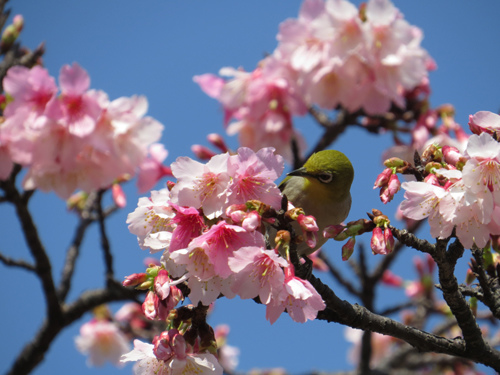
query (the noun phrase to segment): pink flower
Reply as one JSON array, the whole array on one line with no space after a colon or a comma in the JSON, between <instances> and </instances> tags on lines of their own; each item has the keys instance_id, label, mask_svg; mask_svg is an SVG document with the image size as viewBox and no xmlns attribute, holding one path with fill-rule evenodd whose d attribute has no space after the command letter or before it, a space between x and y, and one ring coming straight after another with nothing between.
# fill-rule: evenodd
<instances>
[{"instance_id":1,"label":"pink flower","mask_svg":"<svg viewBox=\"0 0 500 375\"><path fill-rule=\"evenodd\" d=\"M98 320L93 320L84 324L80 329L80 335L75 338L75 344L80 352L89 356L86 363L90 366L103 366L107 360L115 365L121 366L120 359L122 355L130 350L130 346L126 337L118 328L114 323L108 321Z\"/></svg>"},{"instance_id":2,"label":"pink flower","mask_svg":"<svg viewBox=\"0 0 500 375\"><path fill-rule=\"evenodd\" d=\"M307 109L296 88L287 66L270 56L261 62L260 66L250 73L230 68L221 69L220 74L234 78L228 80L220 87L221 81L210 75L199 76L195 78L205 92L221 102L225 110L224 124L228 124L232 117L237 121L229 125L227 132L231 135L239 133L239 141L242 146L257 150L263 147L272 146L289 161L292 157L289 145L292 138L297 138L300 147L304 144L301 138L293 128L291 119L291 115L304 115Z\"/></svg>"},{"instance_id":3,"label":"pink flower","mask_svg":"<svg viewBox=\"0 0 500 375\"><path fill-rule=\"evenodd\" d=\"M486 192L493 192L496 204L500 204L500 144L485 132L480 135L472 135L469 139L466 150L466 155L470 158L465 165L463 169L463 182L470 188L473 193Z\"/></svg>"},{"instance_id":4,"label":"pink flower","mask_svg":"<svg viewBox=\"0 0 500 375\"><path fill-rule=\"evenodd\" d=\"M203 248L211 264L213 264L216 274L224 279L233 273L228 264L229 258L242 247L250 246L265 247L265 241L264 236L258 231L248 232L241 227L227 224L224 220L217 224L211 227L207 232L196 238L190 243L188 249L192 249L200 247Z\"/></svg>"},{"instance_id":5,"label":"pink flower","mask_svg":"<svg viewBox=\"0 0 500 375\"><path fill-rule=\"evenodd\" d=\"M291 275L286 277L282 290L278 298L271 300L266 309L266 318L272 324L278 319L282 312L286 309L291 318L297 322L303 323L309 320L313 320L316 318L318 311L324 310L326 306L321 297L308 281Z\"/></svg>"},{"instance_id":6,"label":"pink flower","mask_svg":"<svg viewBox=\"0 0 500 375\"><path fill-rule=\"evenodd\" d=\"M498 133L500 129L500 116L492 112L486 111L481 111L469 116L469 126L472 132L478 135L484 132L488 134Z\"/></svg>"},{"instance_id":7,"label":"pink flower","mask_svg":"<svg viewBox=\"0 0 500 375\"><path fill-rule=\"evenodd\" d=\"M21 66L15 66L9 69L3 81L3 85L4 89L13 99L5 109L4 114L6 117L10 117L18 110L24 108L29 108L29 111L33 113L34 118L42 115L45 111L47 103L54 98L58 90L54 78L49 75L47 70L39 66L35 66L31 69Z\"/></svg>"},{"instance_id":8,"label":"pink flower","mask_svg":"<svg viewBox=\"0 0 500 375\"><path fill-rule=\"evenodd\" d=\"M70 133L80 137L88 135L93 132L102 110L100 105L94 96L88 94L87 90L90 88L90 79L86 71L80 67L76 62L71 66L67 65L63 66L60 73L59 80L62 92L60 98L54 98L47 104L46 115L51 119L60 123L67 128Z\"/></svg>"},{"instance_id":9,"label":"pink flower","mask_svg":"<svg viewBox=\"0 0 500 375\"><path fill-rule=\"evenodd\" d=\"M124 354L121 358L121 362L134 361L138 361L134 368L134 374L139 375L163 375L195 373L201 375L207 374L216 375L222 375L223 371L215 356L209 353L194 353L190 351L189 347L185 342L184 337L175 330L165 332L160 336L156 336L153 341L156 345L144 343L139 340L134 340L134 348L130 353Z\"/></svg>"},{"instance_id":10,"label":"pink flower","mask_svg":"<svg viewBox=\"0 0 500 375\"><path fill-rule=\"evenodd\" d=\"M203 208L204 215L211 219L220 216L224 211L226 207L226 192L230 179L229 173L227 173L229 153L214 156L207 164L203 164L186 157L179 157L171 166L173 174L178 181L172 190L172 202L184 206L189 206L197 208Z\"/></svg>"},{"instance_id":11,"label":"pink flower","mask_svg":"<svg viewBox=\"0 0 500 375\"><path fill-rule=\"evenodd\" d=\"M274 154L274 148L265 148L261 149L256 153L248 148L242 147L238 149L238 154L231 156L228 162L228 173L232 178L228 188L228 204L243 204L252 199L256 199L275 208L279 208L281 201L281 194L277 186L274 181L280 177L284 168L284 161L282 157Z\"/></svg>"},{"instance_id":12,"label":"pink flower","mask_svg":"<svg viewBox=\"0 0 500 375\"><path fill-rule=\"evenodd\" d=\"M129 224L128 228L131 233L136 235L141 249L145 249L149 248L152 253L165 249L169 247L175 225L172 220L176 214L175 210L170 204L170 192L166 189L158 191L151 191L151 198L139 198L138 206L133 212L128 215L126 223Z\"/></svg>"},{"instance_id":13,"label":"pink flower","mask_svg":"<svg viewBox=\"0 0 500 375\"><path fill-rule=\"evenodd\" d=\"M258 295L262 304L268 304L272 298L277 298L282 289L284 281L284 274L281 267L288 267L288 262L279 256L272 250L264 250L262 247L243 247L239 251L235 252L233 257L229 259L229 266L234 273L233 283L231 289L243 299L255 298Z\"/></svg>"},{"instance_id":14,"label":"pink flower","mask_svg":"<svg viewBox=\"0 0 500 375\"><path fill-rule=\"evenodd\" d=\"M8 104L4 112L5 118L1 133L1 149L6 144L7 150L13 161L29 168L23 183L25 190L38 189L45 191L55 191L61 198L68 198L77 188L88 192L108 188L117 180L122 179L126 175L133 176L147 154L147 147L161 137L162 125L151 118L143 117L147 108L147 100L141 97L122 98L109 102L106 94L100 91L89 90L90 80L87 73L75 63L71 66L63 66L60 76L61 95L56 96L57 86L44 68L36 67L30 69L15 67L7 75L4 81L5 86L14 100Z\"/></svg>"},{"instance_id":15,"label":"pink flower","mask_svg":"<svg viewBox=\"0 0 500 375\"><path fill-rule=\"evenodd\" d=\"M139 166L139 170L137 182L139 193L143 193L152 189L161 178L172 175L171 169L168 167L162 164L168 154L168 152L162 144L156 143L150 145L148 150L149 156L145 158Z\"/></svg>"}]
</instances>

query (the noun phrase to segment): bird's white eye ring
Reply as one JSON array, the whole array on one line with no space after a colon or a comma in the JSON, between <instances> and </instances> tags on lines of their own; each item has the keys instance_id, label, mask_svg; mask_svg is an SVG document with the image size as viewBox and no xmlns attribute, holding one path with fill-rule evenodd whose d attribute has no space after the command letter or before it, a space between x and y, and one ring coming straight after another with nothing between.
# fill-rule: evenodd
<instances>
[{"instance_id":1,"label":"bird's white eye ring","mask_svg":"<svg viewBox=\"0 0 500 375\"><path fill-rule=\"evenodd\" d=\"M332 173L328 172L324 172L318 175L318 177L319 181L323 183L329 183L332 181L333 177Z\"/></svg>"}]
</instances>

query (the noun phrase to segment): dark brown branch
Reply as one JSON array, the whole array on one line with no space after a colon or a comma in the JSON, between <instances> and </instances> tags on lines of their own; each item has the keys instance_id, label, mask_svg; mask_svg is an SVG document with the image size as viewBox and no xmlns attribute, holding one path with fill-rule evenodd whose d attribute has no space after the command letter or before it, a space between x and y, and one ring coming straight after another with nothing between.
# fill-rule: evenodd
<instances>
[{"instance_id":1,"label":"dark brown branch","mask_svg":"<svg viewBox=\"0 0 500 375\"><path fill-rule=\"evenodd\" d=\"M22 231L30 252L34 259L36 272L41 282L46 302L47 316L49 320L57 320L61 319L61 308L52 276L52 265L38 234L38 231L25 201L17 189L14 181L11 177L10 180L0 181L0 187L4 190L6 198L14 205L18 219L20 220Z\"/></svg>"},{"instance_id":2,"label":"dark brown branch","mask_svg":"<svg viewBox=\"0 0 500 375\"><path fill-rule=\"evenodd\" d=\"M96 211L97 209L99 227L101 242L101 246L103 251L106 269L106 279L111 281L114 277L113 264L113 258L110 247L105 225L105 219L106 217L102 208L102 198L105 190L98 191L98 198L96 202Z\"/></svg>"},{"instance_id":3,"label":"dark brown branch","mask_svg":"<svg viewBox=\"0 0 500 375\"><path fill-rule=\"evenodd\" d=\"M48 319L44 321L40 329L31 342L26 345L15 361L8 375L24 375L29 373L42 361L52 342L60 331L82 317L87 312L100 305L115 301L132 300L136 301L140 292L123 287L117 282L110 282L107 289L101 289L84 292L76 301L71 304L64 306L60 320L52 320Z\"/></svg>"},{"instance_id":4,"label":"dark brown branch","mask_svg":"<svg viewBox=\"0 0 500 375\"><path fill-rule=\"evenodd\" d=\"M0 253L0 261L7 266L12 266L21 268L32 272L36 272L36 269L34 265L23 260L15 260L5 256L4 255Z\"/></svg>"},{"instance_id":5,"label":"dark brown branch","mask_svg":"<svg viewBox=\"0 0 500 375\"><path fill-rule=\"evenodd\" d=\"M472 253L474 257L474 261L472 263L473 270L476 274L481 288L483 298L478 297L478 299L486 305L497 319L500 319L500 286L498 276L494 277L489 276L485 271L484 267L483 252L475 246L472 249Z\"/></svg>"},{"instance_id":6,"label":"dark brown branch","mask_svg":"<svg viewBox=\"0 0 500 375\"><path fill-rule=\"evenodd\" d=\"M405 341L419 350L426 352L433 351L439 353L447 354L467 358L491 367L497 371L500 371L500 352L490 348L485 352L481 353L466 344L464 339L460 338L450 339L444 338L403 324L386 317L375 314L364 307L357 305L353 305L346 301L339 299L332 290L313 275L310 275L309 280L321 296L326 303L327 309L318 313L318 319L330 322L335 322L355 328L366 330L392 336Z\"/></svg>"},{"instance_id":7,"label":"dark brown branch","mask_svg":"<svg viewBox=\"0 0 500 375\"><path fill-rule=\"evenodd\" d=\"M339 284L346 288L347 291L353 295L357 297L360 297L360 291L357 290L352 283L345 279L341 273L335 267L332 262L330 262L329 258L325 255L323 251L322 250L319 254L319 258L323 260L327 266L329 270L330 273Z\"/></svg>"}]
</instances>

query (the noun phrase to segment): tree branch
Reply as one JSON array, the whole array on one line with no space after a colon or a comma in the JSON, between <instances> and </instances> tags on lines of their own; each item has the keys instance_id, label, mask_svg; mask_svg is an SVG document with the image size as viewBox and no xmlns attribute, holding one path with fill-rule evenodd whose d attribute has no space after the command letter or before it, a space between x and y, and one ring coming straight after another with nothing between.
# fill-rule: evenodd
<instances>
[{"instance_id":1,"label":"tree branch","mask_svg":"<svg viewBox=\"0 0 500 375\"><path fill-rule=\"evenodd\" d=\"M467 358L491 367L497 371L500 371L500 352L490 349L484 353L480 353L466 344L465 340L461 338L449 339L438 336L403 324L386 317L375 314L363 307L358 305L353 305L346 301L339 299L332 290L313 275L310 275L309 280L321 296L326 303L327 309L318 313L318 319L330 322L335 322L355 328L366 330L392 336L405 341L421 351L427 352L432 351Z\"/></svg>"},{"instance_id":2,"label":"tree branch","mask_svg":"<svg viewBox=\"0 0 500 375\"><path fill-rule=\"evenodd\" d=\"M7 266L12 266L21 268L32 272L36 272L36 269L34 265L23 260L15 260L5 256L4 255L0 253L0 261L6 265Z\"/></svg>"}]
</instances>

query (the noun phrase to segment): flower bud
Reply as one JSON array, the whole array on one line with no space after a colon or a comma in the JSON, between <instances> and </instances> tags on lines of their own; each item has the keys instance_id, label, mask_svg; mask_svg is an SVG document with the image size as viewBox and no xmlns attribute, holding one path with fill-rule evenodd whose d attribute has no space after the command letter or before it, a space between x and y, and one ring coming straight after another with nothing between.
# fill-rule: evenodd
<instances>
[{"instance_id":1,"label":"flower bud","mask_svg":"<svg viewBox=\"0 0 500 375\"><path fill-rule=\"evenodd\" d=\"M242 222L242 227L248 232L252 232L259 228L261 224L261 217L258 213L257 211L252 211L248 213L247 212L245 217Z\"/></svg>"},{"instance_id":2,"label":"flower bud","mask_svg":"<svg viewBox=\"0 0 500 375\"><path fill-rule=\"evenodd\" d=\"M385 170L378 175L374 184L374 189L382 187L388 184L390 178L393 173L392 169L390 168L386 168Z\"/></svg>"},{"instance_id":3,"label":"flower bud","mask_svg":"<svg viewBox=\"0 0 500 375\"><path fill-rule=\"evenodd\" d=\"M207 134L207 138L210 143L219 149L223 153L228 152L228 148L222 136L216 133L212 133L208 135Z\"/></svg>"},{"instance_id":4,"label":"flower bud","mask_svg":"<svg viewBox=\"0 0 500 375\"><path fill-rule=\"evenodd\" d=\"M117 207L122 208L126 207L126 196L120 184L116 183L112 185L112 194L113 200Z\"/></svg>"},{"instance_id":5,"label":"flower bud","mask_svg":"<svg viewBox=\"0 0 500 375\"><path fill-rule=\"evenodd\" d=\"M387 254L385 244L385 240L384 233L381 227L375 227L372 233L371 243L370 243L373 254L380 254L385 255Z\"/></svg>"},{"instance_id":6,"label":"flower bud","mask_svg":"<svg viewBox=\"0 0 500 375\"><path fill-rule=\"evenodd\" d=\"M339 225L341 224L337 225L330 225L324 228L323 233L323 237L326 238L334 238L342 232L346 227L343 225Z\"/></svg>"},{"instance_id":7,"label":"flower bud","mask_svg":"<svg viewBox=\"0 0 500 375\"><path fill-rule=\"evenodd\" d=\"M403 284L403 279L397 275L396 275L389 270L385 270L383 274L381 280L385 285L387 285L397 287L401 287Z\"/></svg>"},{"instance_id":8,"label":"flower bud","mask_svg":"<svg viewBox=\"0 0 500 375\"><path fill-rule=\"evenodd\" d=\"M388 168L394 168L403 167L407 165L409 163L397 157L393 157L384 161L384 166Z\"/></svg>"},{"instance_id":9,"label":"flower bud","mask_svg":"<svg viewBox=\"0 0 500 375\"><path fill-rule=\"evenodd\" d=\"M198 159L204 160L208 160L212 158L212 157L216 155L216 153L215 153L206 147L201 145L196 144L191 146L191 150L195 155Z\"/></svg>"},{"instance_id":10,"label":"flower bud","mask_svg":"<svg viewBox=\"0 0 500 375\"><path fill-rule=\"evenodd\" d=\"M135 273L125 277L125 279L122 283L122 285L126 287L131 286L135 286L144 283L148 278L149 277L145 274L147 273Z\"/></svg>"},{"instance_id":11,"label":"flower bud","mask_svg":"<svg viewBox=\"0 0 500 375\"><path fill-rule=\"evenodd\" d=\"M476 278L476 274L469 268L467 271L465 279L465 283L468 285L472 284L472 283Z\"/></svg>"},{"instance_id":12,"label":"flower bud","mask_svg":"<svg viewBox=\"0 0 500 375\"><path fill-rule=\"evenodd\" d=\"M342 246L342 259L343 261L347 261L353 253L355 244L355 237L350 237L346 243Z\"/></svg>"},{"instance_id":13,"label":"flower bud","mask_svg":"<svg viewBox=\"0 0 500 375\"><path fill-rule=\"evenodd\" d=\"M285 213L285 217L286 216L292 220L296 221L297 219L300 215L305 215L305 213L303 209L301 208L292 208Z\"/></svg>"}]
</instances>

